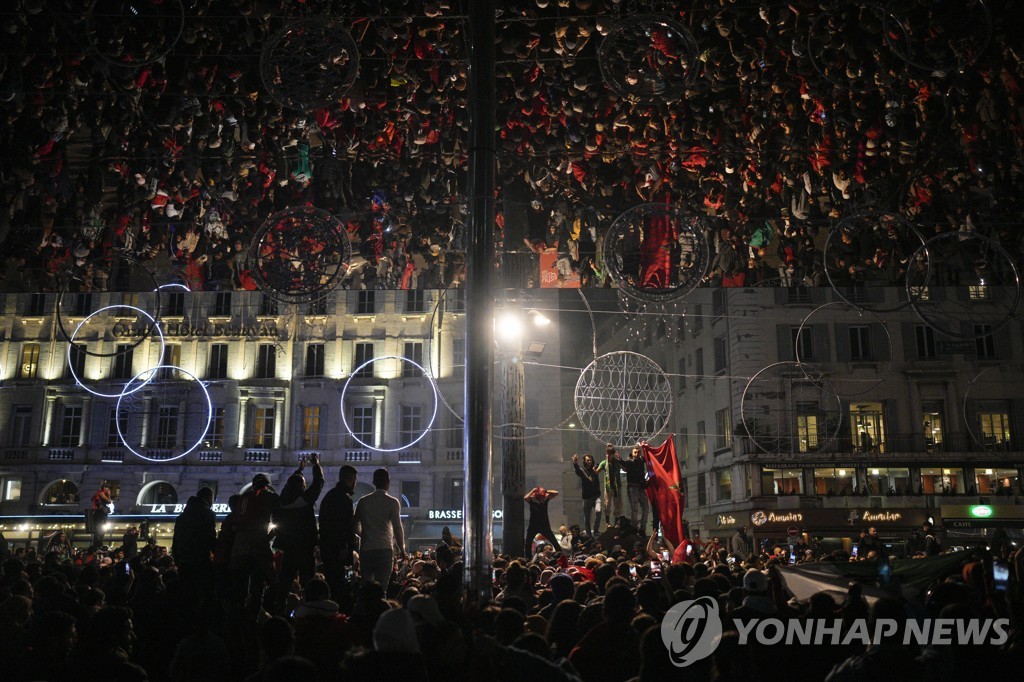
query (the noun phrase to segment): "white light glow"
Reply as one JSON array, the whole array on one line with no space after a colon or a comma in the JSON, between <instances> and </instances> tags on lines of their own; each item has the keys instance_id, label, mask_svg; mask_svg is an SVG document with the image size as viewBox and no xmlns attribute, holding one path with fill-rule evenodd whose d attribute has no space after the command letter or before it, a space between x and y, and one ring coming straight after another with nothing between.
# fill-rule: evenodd
<instances>
[{"instance_id":1,"label":"white light glow","mask_svg":"<svg viewBox=\"0 0 1024 682\"><path fill-rule=\"evenodd\" d=\"M551 320L539 312L537 311L530 311L530 315L534 325L538 327L545 327L551 324Z\"/></svg>"},{"instance_id":2,"label":"white light glow","mask_svg":"<svg viewBox=\"0 0 1024 682\"><path fill-rule=\"evenodd\" d=\"M119 398L129 386L124 386L121 392L107 394L93 389L86 385L77 374L71 358L71 351L74 346L75 338L81 329L92 317L111 309L122 309L133 310L148 319L150 324L159 336L160 340L160 357L163 357L165 342L164 336L160 326L150 314L141 308L129 305L120 304L102 307L84 318L76 327L70 337L66 353L69 370L76 384L92 395L103 398ZM137 386L128 393L129 395L145 387L155 377L153 373L148 379Z\"/></svg>"},{"instance_id":3,"label":"white light glow","mask_svg":"<svg viewBox=\"0 0 1024 682\"><path fill-rule=\"evenodd\" d=\"M510 345L514 345L520 342L523 336L523 323L520 316L511 312L504 312L495 319L495 335L499 342Z\"/></svg>"},{"instance_id":4,"label":"white light glow","mask_svg":"<svg viewBox=\"0 0 1024 682\"><path fill-rule=\"evenodd\" d=\"M347 434L363 447L380 452L396 452L409 448L423 439L429 432L436 418L438 410L438 390L433 378L429 374L423 366L407 358L391 355L371 359L354 369L342 388L340 403L341 418ZM418 368L430 384L433 398L433 409L429 420L422 433L417 437L407 444L396 448L379 448L365 442L355 435L347 419L345 405L345 397L353 377L358 376L362 369L377 361L395 359L409 363ZM375 408L375 418L379 411Z\"/></svg>"},{"instance_id":5,"label":"white light glow","mask_svg":"<svg viewBox=\"0 0 1024 682\"><path fill-rule=\"evenodd\" d=\"M126 448L133 454L142 459L153 462L164 462L176 460L184 457L199 447L204 441L212 421L213 406L209 392L203 382L190 372L182 368L171 365L158 365L158 366L145 370L134 377L125 387L125 391L118 398L115 410L115 424L119 438ZM150 372L155 377L161 369L190 377L200 388L205 398L207 405L207 416L206 421L196 441L187 449L173 457L158 459L147 457L129 445L122 430L121 408L124 397L134 392L127 389L143 375ZM153 380L149 378L144 383Z\"/></svg>"}]
</instances>

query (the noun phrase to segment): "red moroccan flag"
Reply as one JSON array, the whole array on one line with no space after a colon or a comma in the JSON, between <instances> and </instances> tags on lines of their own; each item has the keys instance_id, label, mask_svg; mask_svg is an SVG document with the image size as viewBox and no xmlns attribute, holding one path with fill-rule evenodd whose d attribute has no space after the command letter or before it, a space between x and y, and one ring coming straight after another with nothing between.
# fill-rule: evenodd
<instances>
[{"instance_id":1,"label":"red moroccan flag","mask_svg":"<svg viewBox=\"0 0 1024 682\"><path fill-rule=\"evenodd\" d=\"M674 444L674 435L669 435L663 444L657 447L643 445L643 451L649 471L653 474L646 489L646 493L653 506L657 508L664 536L674 545L678 545L685 536L683 521L683 513L685 501L685 494L681 485L679 465Z\"/></svg>"}]
</instances>

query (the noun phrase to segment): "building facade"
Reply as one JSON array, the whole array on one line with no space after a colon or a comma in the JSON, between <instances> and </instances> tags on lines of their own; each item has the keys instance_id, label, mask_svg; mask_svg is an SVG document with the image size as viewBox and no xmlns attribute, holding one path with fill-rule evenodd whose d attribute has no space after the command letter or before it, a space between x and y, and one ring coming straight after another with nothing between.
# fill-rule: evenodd
<instances>
[{"instance_id":1,"label":"building facade","mask_svg":"<svg viewBox=\"0 0 1024 682\"><path fill-rule=\"evenodd\" d=\"M111 485L114 494L113 535L122 526L147 520L166 531L186 500L202 486L213 488L221 516L230 495L243 491L257 472L265 473L280 487L303 455L320 452L330 487L336 483L339 466L348 463L360 472L357 496L370 490L371 471L384 465L392 471L392 493L402 500L411 547L435 545L444 524L458 534L463 501L462 396L465 355L463 298L457 290L340 290L310 304L283 304L254 291L189 292L172 285L156 295L116 293L70 294L58 303L55 294L6 295L0 349L3 364L0 397L0 529L10 541L32 540L60 527L85 537L81 514L102 482ZM557 395L557 380L531 370L527 417L543 413ZM544 438L527 441L530 480L544 473ZM543 331L551 353L558 353L558 329ZM159 304L158 324L150 316Z\"/></svg>"}]
</instances>

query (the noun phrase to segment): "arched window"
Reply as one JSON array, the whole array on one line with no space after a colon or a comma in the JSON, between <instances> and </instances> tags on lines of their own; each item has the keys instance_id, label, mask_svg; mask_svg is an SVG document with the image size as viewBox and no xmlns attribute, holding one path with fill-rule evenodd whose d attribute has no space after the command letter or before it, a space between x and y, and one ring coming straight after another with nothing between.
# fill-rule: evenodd
<instances>
[{"instance_id":1,"label":"arched window","mask_svg":"<svg viewBox=\"0 0 1024 682\"><path fill-rule=\"evenodd\" d=\"M62 479L50 483L45 489L40 499L40 504L47 505L79 504L79 490L77 485L71 481L66 479Z\"/></svg>"},{"instance_id":2,"label":"arched window","mask_svg":"<svg viewBox=\"0 0 1024 682\"><path fill-rule=\"evenodd\" d=\"M178 495L174 486L167 482L163 481L156 481L147 485L141 490L139 495L138 504L143 505L159 505L176 504L178 501Z\"/></svg>"}]
</instances>

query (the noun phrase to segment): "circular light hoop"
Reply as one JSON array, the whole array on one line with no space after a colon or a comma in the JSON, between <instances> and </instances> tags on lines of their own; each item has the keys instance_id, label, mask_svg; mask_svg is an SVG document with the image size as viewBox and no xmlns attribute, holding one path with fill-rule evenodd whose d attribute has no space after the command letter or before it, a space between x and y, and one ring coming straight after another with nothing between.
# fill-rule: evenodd
<instances>
[{"instance_id":1,"label":"circular light hoop","mask_svg":"<svg viewBox=\"0 0 1024 682\"><path fill-rule=\"evenodd\" d=\"M175 282L159 285L154 291L160 291L170 289L179 288L183 290L184 292L191 293L192 291L186 284Z\"/></svg>"},{"instance_id":2,"label":"circular light hoop","mask_svg":"<svg viewBox=\"0 0 1024 682\"><path fill-rule=\"evenodd\" d=\"M147 274L152 281L153 287L151 291L155 297L156 314L149 317L152 321L148 326L144 333L138 335L136 340L126 345L124 350L105 353L83 350L86 355L93 357L116 357L132 351L150 336L155 328L159 326L161 303L161 293L155 274L135 257L126 253L118 252L116 257L119 262L133 269L140 268ZM56 312L57 326L64 339L70 341L71 336L65 323L62 309L64 297L69 294L68 289L70 282L81 277L80 272L76 269L65 273L57 297L55 307ZM142 291L142 287L137 287L130 290L137 291ZM95 261L89 261L89 265L94 265Z\"/></svg>"},{"instance_id":3,"label":"circular light hoop","mask_svg":"<svg viewBox=\"0 0 1024 682\"><path fill-rule=\"evenodd\" d=\"M319 299L336 288L349 270L352 257L351 239L343 222L333 214L308 204L279 211L268 217L253 236L247 255L247 265L254 280L262 292L283 303L304 303Z\"/></svg>"},{"instance_id":4,"label":"circular light hoop","mask_svg":"<svg viewBox=\"0 0 1024 682\"><path fill-rule=\"evenodd\" d=\"M844 393L835 388L836 382L832 381L836 394L842 398L856 397L867 393L875 389L885 381L892 367L893 349L892 337L886 325L878 315L871 311L858 310L858 313L871 315L883 330L887 338L889 350L889 358L882 376L875 384L871 384L867 389L853 393ZM806 358L801 358L800 353L801 344L800 339L805 327L812 316L827 307L839 305L851 305L843 301L834 301L822 305L809 312L804 318L797 331L794 352L797 364L802 366L807 364ZM805 373L806 378L810 381L816 380Z\"/></svg>"},{"instance_id":5,"label":"circular light hoop","mask_svg":"<svg viewBox=\"0 0 1024 682\"><path fill-rule=\"evenodd\" d=\"M710 261L710 256L704 223L705 216L688 213L678 206L658 203L636 205L619 215L608 229L603 242L603 259L606 269L619 289L631 296L644 302L663 302L677 300L686 296L702 282ZM622 254L622 245L627 243L630 251ZM667 249L668 257L662 258Z\"/></svg>"},{"instance_id":6,"label":"circular light hoop","mask_svg":"<svg viewBox=\"0 0 1024 682\"><path fill-rule=\"evenodd\" d=\"M152 462L161 463L181 459L197 449L203 442L211 424L213 411L212 400L205 384L189 371L174 365L159 365L143 371L135 376L126 386L125 390L118 398L115 410L115 424L119 438L124 446L133 454L141 459ZM191 378L194 383L200 387L207 403L207 418L199 436L193 445L174 457L160 458L152 458L142 454L129 444L121 427L121 410L124 398L136 392L127 390L129 386L147 372L155 376L159 370L168 370L187 375Z\"/></svg>"},{"instance_id":7,"label":"circular light hoop","mask_svg":"<svg viewBox=\"0 0 1024 682\"><path fill-rule=\"evenodd\" d=\"M766 437L757 433L757 424L755 419L753 434L746 414L751 407L753 395L751 389L764 373L787 367L794 368L801 376L786 377L790 394L795 383L815 385L825 395L829 395L829 401L835 399L835 406L836 424L832 433L827 433L821 438L817 448L798 454L813 454L822 451L836 439L843 423L842 414L842 402L827 376L813 365L788 361L771 364L763 368L751 377L744 389L740 404L740 421L748 437L758 449L767 454L791 454L799 448L781 448L784 439L794 439L795 435L787 435L781 427L776 434L768 434L768 438L775 441L776 446L765 445L760 441ZM792 429L795 425L788 415L785 420L786 430ZM815 416L823 415L827 417L829 411L822 409ZM799 401L794 401L791 394L788 401L790 406ZM815 372L818 376L809 378L808 371ZM769 406L766 414L773 415ZM782 420L777 419L775 424L781 424ZM819 407L825 401L818 400ZM774 395L780 391L770 391Z\"/></svg>"},{"instance_id":8,"label":"circular light hoop","mask_svg":"<svg viewBox=\"0 0 1024 682\"><path fill-rule=\"evenodd\" d=\"M1014 260L1004 248L995 240L975 232L944 232L926 241L911 257L911 263L921 257L930 259L945 240L956 239L957 243L945 250L960 259L963 272L969 272L968 279L977 277L974 284L962 284L963 277L955 287L942 286L943 289L958 289L974 287L984 287L985 296L990 290L1001 291L1013 286L1012 302L1005 304L1007 308L1004 314L992 321L990 330L982 334L960 331L953 325L964 319L945 311L928 311L934 303L924 301L921 297L931 284L931 276L934 268L929 267L923 282L912 276L907 276L906 289L910 305L921 320L935 331L957 339L974 340L1001 330L1012 320L1021 303L1021 286L1018 271ZM977 273L982 269L977 260L971 263L964 262L969 256L967 242L977 239L983 252L976 255L984 260L984 265L990 267L989 257L994 255L1002 260L1002 271L992 270L995 276L987 278ZM985 297L981 300L968 302L975 315L984 306L1001 305L997 302ZM940 324L942 320L951 323L944 327Z\"/></svg>"},{"instance_id":9,"label":"circular light hoop","mask_svg":"<svg viewBox=\"0 0 1024 682\"><path fill-rule=\"evenodd\" d=\"M633 103L675 102L685 96L686 90L696 80L700 64L698 43L687 28L671 18L647 15L628 17L619 21L603 40L598 50L598 62L601 75L611 90L621 97Z\"/></svg>"},{"instance_id":10,"label":"circular light hoop","mask_svg":"<svg viewBox=\"0 0 1024 682\"><path fill-rule=\"evenodd\" d=\"M185 18L183 3L179 0L129 2L125 0L93 0L86 13L86 38L96 54L111 65L128 68L135 68L156 62L170 53L182 35ZM159 37L170 36L168 40L156 49L136 57L132 53L138 45L128 45L124 54L110 54L99 41L97 33L125 27L129 22L133 28L144 27L151 34L136 41L144 45Z\"/></svg>"},{"instance_id":11,"label":"circular light hoop","mask_svg":"<svg viewBox=\"0 0 1024 682\"><path fill-rule=\"evenodd\" d=\"M937 23L930 20L925 30L916 31L907 27L912 18L909 13L915 10L926 10L932 17L941 0L889 0L883 20L885 39L893 53L908 64L922 70L934 72L946 72L972 65L987 48L993 38L993 22L991 13L984 0L957 0L939 8L946 11ZM916 46L911 35L934 36L925 42L928 49ZM945 61L938 58L944 50L935 50L936 46L949 49ZM960 37L948 35L950 27L954 27L960 33ZM969 48L959 52L950 47L955 44ZM932 61L921 60L922 55L932 56ZM904 41L902 45L896 41L900 36ZM893 21L898 26L898 30L892 25Z\"/></svg>"},{"instance_id":12,"label":"circular light hoop","mask_svg":"<svg viewBox=\"0 0 1024 682\"><path fill-rule=\"evenodd\" d=\"M396 452L404 450L421 441L430 431L436 418L438 410L438 389L433 379L423 366L408 358L394 355L387 355L368 360L353 370L343 386L340 399L340 409L342 422L348 434L358 443L365 448L379 452ZM358 373L366 367L378 361L388 359L396 359L410 364L418 368L427 380L431 388L434 400L432 413L428 423L421 434L409 443L400 447L392 448L379 448L366 443L356 436L347 420L345 406L345 398L352 379L357 377Z\"/></svg>"},{"instance_id":13,"label":"circular light hoop","mask_svg":"<svg viewBox=\"0 0 1024 682\"><path fill-rule=\"evenodd\" d=\"M878 89L874 82L873 71L865 73L863 85L854 86L851 80L834 78L826 69L831 68L833 73L838 70L845 74L847 68L851 65L861 70L877 67L878 63L872 55L858 55L856 59L846 63L822 63L825 49L833 46L834 42L821 39L822 35L832 37L836 33L860 29L863 35L868 27L859 16L860 11L867 9L873 10L881 16L878 25L879 35L870 37L878 40L860 40L857 35L845 42L846 46L868 49L874 46L891 48L891 43L886 31L889 19L896 18L887 9L876 3L846 3L828 9L816 16L807 34L807 54L812 64L821 77L834 86L857 93L862 93ZM845 23L840 27L828 26L825 32L818 30L822 22L830 22L836 17ZM897 20L895 30L899 30L907 38L904 26ZM856 10L852 21L847 21L848 17L842 12Z\"/></svg>"},{"instance_id":14,"label":"circular light hoop","mask_svg":"<svg viewBox=\"0 0 1024 682\"><path fill-rule=\"evenodd\" d=\"M971 380L964 394L962 405L962 414L966 428L974 441L983 451L991 446L985 444L984 439L976 430L977 425L976 414L970 414L969 409L971 394L976 384L984 376L997 368L1002 375L1009 368L1024 376L1024 365L1000 365L986 368ZM1003 377L998 383L1002 386L1021 386L1019 382L1008 381ZM1010 397L999 397L992 400L1010 400Z\"/></svg>"},{"instance_id":15,"label":"circular light hoop","mask_svg":"<svg viewBox=\"0 0 1024 682\"><path fill-rule=\"evenodd\" d=\"M79 323L69 339L69 344L66 352L69 370L76 384L92 395L103 398L117 398L123 395L131 381L118 393L106 394L92 389L82 381L75 371L74 364L71 360L71 351L74 346L74 340L82 326L91 318L110 309L127 309L135 311L149 319L151 323L155 323L154 318L147 312L137 307L128 305L108 305L90 314ZM165 339L159 324L155 324L154 328L159 336L160 340L160 357L163 357L165 346ZM141 389L151 382L153 377L151 377L128 393L129 395Z\"/></svg>"},{"instance_id":16,"label":"circular light hoop","mask_svg":"<svg viewBox=\"0 0 1024 682\"><path fill-rule=\"evenodd\" d=\"M259 61L259 74L264 86L273 98L286 107L306 111L337 103L353 86L359 74L359 47L350 33L338 24L319 17L310 17L291 22L269 37L264 44Z\"/></svg>"},{"instance_id":17,"label":"circular light hoop","mask_svg":"<svg viewBox=\"0 0 1024 682\"><path fill-rule=\"evenodd\" d=\"M836 296L852 307L863 312L893 312L904 308L910 303L904 302L881 306L859 303L850 299L843 290L845 286L838 286L832 274L830 251L834 251L833 240L841 241L841 233L850 232L853 240L873 238L878 225L889 224L897 228L897 243L902 236L906 241L916 240L921 246L927 242L924 236L913 224L897 213L868 211L844 217L829 232L822 250L822 257L826 279ZM864 285L863 290L876 289L882 291L892 289L892 282L880 282L875 285ZM929 278L933 266L930 258L926 252L924 261ZM908 270L903 277L906 282L910 281L910 268L916 261L911 257L908 261ZM899 234L901 228L905 233ZM877 272L882 272L880 267Z\"/></svg>"},{"instance_id":18,"label":"circular light hoop","mask_svg":"<svg viewBox=\"0 0 1024 682\"><path fill-rule=\"evenodd\" d=\"M667 428L673 405L673 394L669 380L660 366L647 356L628 351L616 351L599 356L581 371L574 393L574 407L582 427L597 440L623 447L633 444L640 440L651 440Z\"/></svg>"}]
</instances>

